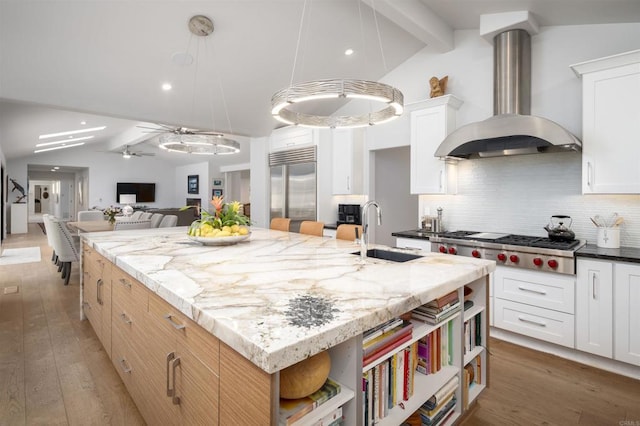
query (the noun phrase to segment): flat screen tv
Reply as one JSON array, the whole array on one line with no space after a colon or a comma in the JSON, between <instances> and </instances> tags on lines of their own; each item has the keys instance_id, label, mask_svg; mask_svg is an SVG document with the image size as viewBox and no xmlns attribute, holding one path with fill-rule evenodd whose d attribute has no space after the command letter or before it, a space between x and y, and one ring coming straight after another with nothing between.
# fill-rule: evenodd
<instances>
[{"instance_id":1,"label":"flat screen tv","mask_svg":"<svg viewBox=\"0 0 640 426\"><path fill-rule=\"evenodd\" d=\"M117 189L116 200L119 200L121 194L136 194L136 203L155 202L155 183L125 183L117 182Z\"/></svg>"}]
</instances>

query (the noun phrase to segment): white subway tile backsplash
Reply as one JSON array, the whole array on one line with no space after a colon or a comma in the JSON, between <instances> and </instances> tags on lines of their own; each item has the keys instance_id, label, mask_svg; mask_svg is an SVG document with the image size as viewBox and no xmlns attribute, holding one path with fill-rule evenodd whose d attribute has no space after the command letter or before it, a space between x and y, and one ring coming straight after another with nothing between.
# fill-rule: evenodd
<instances>
[{"instance_id":1,"label":"white subway tile backsplash","mask_svg":"<svg viewBox=\"0 0 640 426\"><path fill-rule=\"evenodd\" d=\"M473 230L491 232L502 232L543 236L547 234L543 227L548 224L552 215L559 214L571 216L573 222L571 228L576 234L576 238L583 239L595 244L597 231L589 218L598 214L609 219L615 211L626 220L621 227L621 246L640 247L640 195L581 195L581 155L577 153L547 153L549 154L525 155L459 161L458 166L458 193L454 195L420 195L419 213L426 207L433 212L440 205L443 209L443 219L446 230Z\"/></svg>"}]
</instances>

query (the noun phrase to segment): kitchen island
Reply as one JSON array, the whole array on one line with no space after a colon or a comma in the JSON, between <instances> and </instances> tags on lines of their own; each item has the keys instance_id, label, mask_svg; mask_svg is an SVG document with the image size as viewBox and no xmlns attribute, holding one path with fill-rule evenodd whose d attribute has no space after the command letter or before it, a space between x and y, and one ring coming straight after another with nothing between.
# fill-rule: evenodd
<instances>
[{"instance_id":1,"label":"kitchen island","mask_svg":"<svg viewBox=\"0 0 640 426\"><path fill-rule=\"evenodd\" d=\"M360 248L352 242L256 228L247 241L227 246L204 246L189 239L184 228L178 227L89 234L83 234L83 311L87 312L93 294L87 292L94 281L103 307L107 298L107 276L112 284L113 297L112 320L114 328L119 316L130 327L133 304L120 312L116 291L119 282L127 289L140 287L144 294L141 310L143 320L154 311L154 306L178 311L198 328L219 341L219 361L212 366L212 380L219 381L215 407L220 409L219 424L278 424L278 371L331 347L332 373L346 379L356 388L362 373L361 345L363 332L429 301L474 282L486 286L487 276L496 268L493 262L430 253L404 264L369 258L363 261L353 253ZM263 378L262 388L254 383L250 386L263 393L268 406L266 423L252 415L242 417L243 412L259 411L249 395L245 401L237 400L252 389L237 389L242 383L227 383L223 373L229 367L236 379L254 380L256 375ZM361 418L360 393L356 392L355 402L345 409L346 424L358 424ZM167 370L166 391L175 393L176 365L168 360L156 370ZM125 375L130 368L126 362L115 358L116 339L123 336L113 328L113 349L104 345L116 365L120 364ZM112 267L111 276L91 268L89 261L97 257L101 268ZM185 329L176 322L177 314L164 314L174 329ZM102 314L103 343L107 340L107 321ZM146 354L134 352L131 358L141 360L144 368ZM228 385L235 388L228 401L224 400ZM144 334L130 337L134 342ZM133 396L139 406L146 404ZM206 350L199 357L208 358ZM164 387L164 377L157 384ZM224 366L225 361L237 364ZM168 383L171 375L174 386Z\"/></svg>"}]
</instances>

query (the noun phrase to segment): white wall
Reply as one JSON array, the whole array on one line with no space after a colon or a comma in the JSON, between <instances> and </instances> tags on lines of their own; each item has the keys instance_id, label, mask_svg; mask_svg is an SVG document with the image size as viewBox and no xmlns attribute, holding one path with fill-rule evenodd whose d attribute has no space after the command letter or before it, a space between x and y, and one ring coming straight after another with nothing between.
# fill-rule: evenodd
<instances>
[{"instance_id":1,"label":"white wall","mask_svg":"<svg viewBox=\"0 0 640 426\"><path fill-rule=\"evenodd\" d=\"M426 206L433 212L439 206L443 206L445 226L450 230L462 229L516 233L545 236L544 227L552 214L568 214L574 219L572 228L578 237L594 243L596 232L588 217L597 214L606 216L616 212L626 218L621 237L623 246L640 246L640 195L581 195L581 155L573 153L560 154L546 154L462 161L458 167L458 194L447 196L420 195L418 213ZM632 24L544 27L532 39L532 113L556 121L578 136L582 135L581 105L582 101L581 82L569 68L571 64L636 49L640 33L640 24ZM426 48L387 75L383 81L402 89L406 104L427 98L429 93L428 80L431 76L449 76L447 92L461 98L464 102L457 115L458 126L490 117L493 113L492 92L492 46L479 37L476 30L456 31L456 49L444 54L436 53ZM375 144L385 144L384 140Z\"/></svg>"},{"instance_id":2,"label":"white wall","mask_svg":"<svg viewBox=\"0 0 640 426\"><path fill-rule=\"evenodd\" d=\"M176 185L175 190L175 202L173 205L165 207L181 207L186 205L186 198L200 198L202 207L209 210L210 206L209 202L211 198L210 191L209 162L201 162L184 166L176 167L175 172L175 181ZM199 194L189 194L188 191L187 180L189 175L197 175L199 183Z\"/></svg>"},{"instance_id":3,"label":"white wall","mask_svg":"<svg viewBox=\"0 0 640 426\"><path fill-rule=\"evenodd\" d=\"M269 137L251 139L250 145L250 167L251 171L250 184L251 220L254 226L269 228L269 187L270 183L269 178L268 155L269 147Z\"/></svg>"}]
</instances>

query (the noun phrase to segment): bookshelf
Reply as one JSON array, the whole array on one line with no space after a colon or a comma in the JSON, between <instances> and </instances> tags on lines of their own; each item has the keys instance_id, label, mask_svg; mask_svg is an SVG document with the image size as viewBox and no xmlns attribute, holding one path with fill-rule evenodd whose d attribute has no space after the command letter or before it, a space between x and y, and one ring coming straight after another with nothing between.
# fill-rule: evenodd
<instances>
[{"instance_id":1,"label":"bookshelf","mask_svg":"<svg viewBox=\"0 0 640 426\"><path fill-rule=\"evenodd\" d=\"M477 281L468 285L473 291L470 298L473 302L473 306L465 311L463 316L465 323L471 324L471 332L474 332L474 328L475 322L479 322L478 329L480 341L475 341L475 345L463 355L463 369L469 365L473 366L474 376L472 383L467 385L465 379L465 372L462 370L461 390L462 394L463 408L465 410L472 404L487 386L488 370L488 359L487 352L489 319L488 312L488 302L489 298L487 286L480 285ZM462 338L467 338L464 334Z\"/></svg>"}]
</instances>

